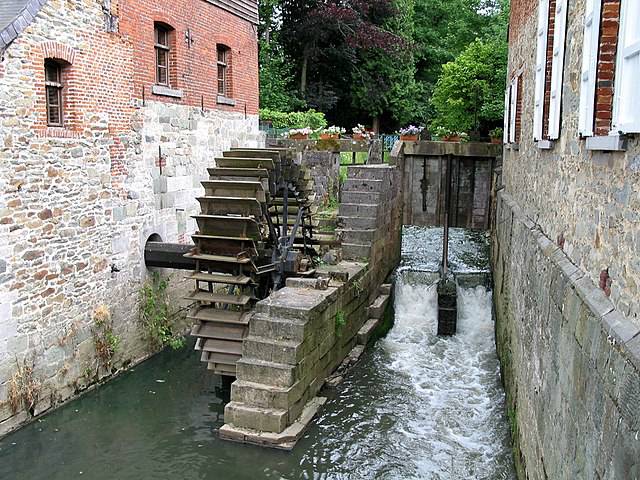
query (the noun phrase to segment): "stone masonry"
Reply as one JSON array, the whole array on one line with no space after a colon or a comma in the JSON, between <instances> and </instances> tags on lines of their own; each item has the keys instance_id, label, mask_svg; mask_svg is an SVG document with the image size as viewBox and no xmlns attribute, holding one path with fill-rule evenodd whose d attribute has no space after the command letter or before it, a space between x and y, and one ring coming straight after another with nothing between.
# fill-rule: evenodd
<instances>
[{"instance_id":1,"label":"stone masonry","mask_svg":"<svg viewBox=\"0 0 640 480\"><path fill-rule=\"evenodd\" d=\"M23 359L35 366L34 375L41 388L34 415L69 398L112 371L95 369L96 355L91 332L95 308L106 305L121 343L112 370L137 362L150 353L140 332L137 310L140 285L148 277L143 258L144 245L150 237L169 242L189 242L195 225L189 216L197 211L195 196L201 192L199 183L220 152L235 146L255 147L263 145L257 119L257 49L252 26L203 0L189 0L208 14L221 16L217 23L239 26L225 38L225 43L245 56L236 55L235 71L248 77L236 81L237 106L217 106L208 96L202 104L199 88L211 81L196 69L182 78L183 100L150 94L151 86L142 89L146 76L135 73L147 64L133 61L143 55L153 56L153 50L144 52L128 32L153 32L153 24L134 27L140 16L122 17L132 3L143 9L143 2L54 0L46 1L34 20L0 55L0 436L31 417L24 411L13 412L7 403L10 379ZM51 56L65 61L65 106L69 115L63 127L47 127L44 92L44 59ZM189 22L184 9L179 13L166 7L179 35L184 36L182 24ZM207 25L199 23L197 29L199 39L205 39Z\"/></svg>"},{"instance_id":2,"label":"stone masonry","mask_svg":"<svg viewBox=\"0 0 640 480\"><path fill-rule=\"evenodd\" d=\"M287 286L259 303L250 324L250 334L243 342L243 355L237 366L237 379L232 385L230 402L225 409L225 424L220 430L220 436L225 439L287 449L292 448L324 400L316 396L327 378L341 363L358 342L364 343L379 320L389 300L389 293L378 296L379 287L399 262L402 207L397 189L399 169L393 166L361 166L349 168L340 214L344 234L353 241L358 240L359 244L343 244L345 260L334 266L324 266L319 269L320 279L288 279ZM370 222L363 226L360 221Z\"/></svg>"},{"instance_id":3,"label":"stone masonry","mask_svg":"<svg viewBox=\"0 0 640 480\"><path fill-rule=\"evenodd\" d=\"M497 347L507 394L508 412L514 438L514 457L520 478L538 479L585 478L633 480L640 476L640 328L620 313L606 296L534 222L526 216L510 195L502 191L498 196L496 218L497 227L493 240L494 289Z\"/></svg>"}]
</instances>

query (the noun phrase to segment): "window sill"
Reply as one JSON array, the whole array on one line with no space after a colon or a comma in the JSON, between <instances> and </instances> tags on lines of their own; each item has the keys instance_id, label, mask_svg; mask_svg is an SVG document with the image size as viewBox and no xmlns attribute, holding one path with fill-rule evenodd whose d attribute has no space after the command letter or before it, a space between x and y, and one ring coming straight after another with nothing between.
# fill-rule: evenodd
<instances>
[{"instance_id":1,"label":"window sill","mask_svg":"<svg viewBox=\"0 0 640 480\"><path fill-rule=\"evenodd\" d=\"M627 139L621 135L611 135L605 136L586 137L586 149L592 151L626 151L627 147Z\"/></svg>"},{"instance_id":2,"label":"window sill","mask_svg":"<svg viewBox=\"0 0 640 480\"><path fill-rule=\"evenodd\" d=\"M231 106L235 106L237 102L233 99L226 97L222 95L218 95L217 98L217 104L227 105Z\"/></svg>"},{"instance_id":3,"label":"window sill","mask_svg":"<svg viewBox=\"0 0 640 480\"><path fill-rule=\"evenodd\" d=\"M166 96L176 98L182 98L183 94L182 90L174 89L165 86L157 85L152 85L152 93L156 95Z\"/></svg>"},{"instance_id":4,"label":"window sill","mask_svg":"<svg viewBox=\"0 0 640 480\"><path fill-rule=\"evenodd\" d=\"M507 143L506 145L505 143L505 148L508 150L518 151L519 149L519 143Z\"/></svg>"},{"instance_id":5,"label":"window sill","mask_svg":"<svg viewBox=\"0 0 640 480\"><path fill-rule=\"evenodd\" d=\"M543 150L548 150L553 149L554 145L554 141L550 140L540 140L536 142L536 144L537 148Z\"/></svg>"}]
</instances>

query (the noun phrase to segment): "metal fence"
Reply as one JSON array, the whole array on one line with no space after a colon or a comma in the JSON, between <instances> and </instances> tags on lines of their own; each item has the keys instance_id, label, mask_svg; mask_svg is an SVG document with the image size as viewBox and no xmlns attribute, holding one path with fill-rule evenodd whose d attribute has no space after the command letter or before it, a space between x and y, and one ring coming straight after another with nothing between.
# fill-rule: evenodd
<instances>
[{"instance_id":1,"label":"metal fence","mask_svg":"<svg viewBox=\"0 0 640 480\"><path fill-rule=\"evenodd\" d=\"M400 139L399 135L395 134L380 134L379 137L382 140L383 144L383 150L389 152L393 149L394 144Z\"/></svg>"}]
</instances>

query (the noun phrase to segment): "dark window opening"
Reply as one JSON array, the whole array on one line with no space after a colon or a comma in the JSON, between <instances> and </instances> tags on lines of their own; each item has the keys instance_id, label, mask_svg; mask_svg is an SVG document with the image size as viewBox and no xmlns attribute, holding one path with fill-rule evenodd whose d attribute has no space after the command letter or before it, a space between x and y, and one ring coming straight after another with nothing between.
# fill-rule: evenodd
<instances>
[{"instance_id":1,"label":"dark window opening","mask_svg":"<svg viewBox=\"0 0 640 480\"><path fill-rule=\"evenodd\" d=\"M46 96L47 118L47 124L50 126L63 126L63 105L62 90L63 86L62 81L62 70L60 64L48 59L45 63L45 82Z\"/></svg>"},{"instance_id":2,"label":"dark window opening","mask_svg":"<svg viewBox=\"0 0 640 480\"><path fill-rule=\"evenodd\" d=\"M169 56L170 52L169 39L169 29L158 25L155 25L155 42L156 64L156 83L159 85L170 86L169 73Z\"/></svg>"},{"instance_id":3,"label":"dark window opening","mask_svg":"<svg viewBox=\"0 0 640 480\"><path fill-rule=\"evenodd\" d=\"M217 72L218 94L223 96L230 97L231 95L229 80L229 74L228 70L229 64L229 48L223 45L217 45Z\"/></svg>"}]
</instances>

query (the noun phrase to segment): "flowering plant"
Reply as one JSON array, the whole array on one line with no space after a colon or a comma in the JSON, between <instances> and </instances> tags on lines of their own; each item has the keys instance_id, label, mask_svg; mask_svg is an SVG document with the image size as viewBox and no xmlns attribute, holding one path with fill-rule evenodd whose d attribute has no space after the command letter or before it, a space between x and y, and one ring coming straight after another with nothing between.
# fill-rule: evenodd
<instances>
[{"instance_id":1,"label":"flowering plant","mask_svg":"<svg viewBox=\"0 0 640 480\"><path fill-rule=\"evenodd\" d=\"M292 137L293 136L300 135L307 136L313 133L312 129L308 127L304 127L306 128L297 129L293 129L289 130L288 135L288 136Z\"/></svg>"},{"instance_id":2,"label":"flowering plant","mask_svg":"<svg viewBox=\"0 0 640 480\"><path fill-rule=\"evenodd\" d=\"M352 133L353 131L354 136L358 136L368 140L369 139L373 136L373 132L366 130L366 129L363 125L359 124L357 126L352 128Z\"/></svg>"},{"instance_id":3,"label":"flowering plant","mask_svg":"<svg viewBox=\"0 0 640 480\"><path fill-rule=\"evenodd\" d=\"M424 127L420 126L409 125L409 126L402 128L397 133L403 136L408 136L419 135L424 129Z\"/></svg>"},{"instance_id":4,"label":"flowering plant","mask_svg":"<svg viewBox=\"0 0 640 480\"><path fill-rule=\"evenodd\" d=\"M330 126L330 127L322 129L320 133L323 134L335 135L338 134L343 134L347 131L344 128L336 126Z\"/></svg>"}]
</instances>

